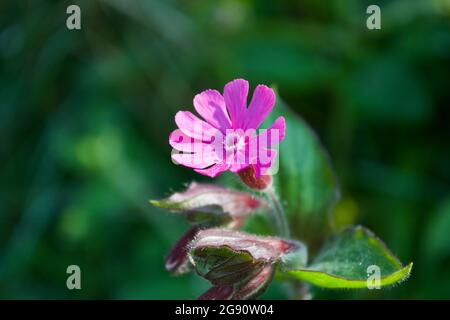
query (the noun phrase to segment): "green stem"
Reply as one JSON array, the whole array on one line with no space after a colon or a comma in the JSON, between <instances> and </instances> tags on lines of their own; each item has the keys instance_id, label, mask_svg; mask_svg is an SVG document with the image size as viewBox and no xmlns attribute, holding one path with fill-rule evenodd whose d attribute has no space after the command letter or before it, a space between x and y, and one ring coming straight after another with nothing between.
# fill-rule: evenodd
<instances>
[{"instance_id":1,"label":"green stem","mask_svg":"<svg viewBox=\"0 0 450 320\"><path fill-rule=\"evenodd\" d=\"M269 199L272 209L272 215L275 221L277 226L277 230L280 235L285 238L290 238L290 233L286 217L282 206L272 185L265 190L265 192Z\"/></svg>"},{"instance_id":2,"label":"green stem","mask_svg":"<svg viewBox=\"0 0 450 320\"><path fill-rule=\"evenodd\" d=\"M270 201L270 204L272 208L272 217L276 225L278 234L285 238L290 238L290 232L289 227L283 207L280 201L275 192L273 185L270 185L265 191L266 194ZM294 281L291 282L292 294L293 298L299 300L310 300L312 297L310 290L310 286L302 282Z\"/></svg>"}]
</instances>

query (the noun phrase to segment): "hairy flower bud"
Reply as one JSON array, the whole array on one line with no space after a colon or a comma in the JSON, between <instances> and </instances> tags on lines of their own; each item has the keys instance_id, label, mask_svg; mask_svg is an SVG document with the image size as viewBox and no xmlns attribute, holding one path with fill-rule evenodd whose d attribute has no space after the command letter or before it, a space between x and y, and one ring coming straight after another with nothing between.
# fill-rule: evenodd
<instances>
[{"instance_id":1,"label":"hairy flower bud","mask_svg":"<svg viewBox=\"0 0 450 320\"><path fill-rule=\"evenodd\" d=\"M271 237L263 237L226 229L214 228L199 231L190 246L189 258L198 274L211 282L215 286L203 294L200 299L246 299L253 298L263 293L272 279L275 268L278 264L290 268L294 265L306 265L307 254L305 246L299 242ZM232 293L224 288L233 287ZM223 294L224 290L227 294Z\"/></svg>"},{"instance_id":2,"label":"hairy flower bud","mask_svg":"<svg viewBox=\"0 0 450 320\"><path fill-rule=\"evenodd\" d=\"M188 244L192 241L199 230L200 229L196 227L192 227L182 236L174 246L166 258L165 262L165 266L167 270L176 274L182 274L190 271L190 263L188 257Z\"/></svg>"},{"instance_id":3,"label":"hairy flower bud","mask_svg":"<svg viewBox=\"0 0 450 320\"><path fill-rule=\"evenodd\" d=\"M243 297L257 291L269 276L268 267L272 267L275 262L280 261L284 255L298 248L297 242L289 241L273 237L262 237L226 229L214 228L199 231L190 246L189 258L191 262L198 274L211 282L214 286L227 286L232 285L238 291L243 288L247 288L238 296Z\"/></svg>"},{"instance_id":4,"label":"hairy flower bud","mask_svg":"<svg viewBox=\"0 0 450 320\"><path fill-rule=\"evenodd\" d=\"M183 192L174 193L166 199L149 201L154 205L184 214L186 218L196 226L190 230L180 238L169 254L166 259L166 269L177 274L185 273L191 269L188 257L187 258L188 245L201 228L216 226L223 226L236 229L242 225L249 214L261 207L267 206L265 201L255 197L248 193L236 191L221 187L209 184L205 184L191 183L187 189Z\"/></svg>"},{"instance_id":5,"label":"hairy flower bud","mask_svg":"<svg viewBox=\"0 0 450 320\"><path fill-rule=\"evenodd\" d=\"M214 286L209 289L198 298L200 300L242 300L256 298L262 294L267 288L273 277L274 272L274 268L272 265L268 265L253 277L246 282L239 286L233 286L229 285L221 286Z\"/></svg>"},{"instance_id":6,"label":"hairy flower bud","mask_svg":"<svg viewBox=\"0 0 450 320\"><path fill-rule=\"evenodd\" d=\"M275 269L271 264L265 267L257 274L245 284L241 287L233 294L232 299L237 300L242 300L256 298L265 292L273 277Z\"/></svg>"},{"instance_id":7,"label":"hairy flower bud","mask_svg":"<svg viewBox=\"0 0 450 320\"><path fill-rule=\"evenodd\" d=\"M209 184L201 184L193 182L189 186L186 191L174 193L170 197L160 200L151 200L150 202L156 206L168 209L174 212L179 212L184 213L188 220L194 223L210 226L226 225L233 228L238 228L249 214L261 207L266 206L265 201L245 192L236 191L218 186Z\"/></svg>"},{"instance_id":8,"label":"hairy flower bud","mask_svg":"<svg viewBox=\"0 0 450 320\"><path fill-rule=\"evenodd\" d=\"M250 165L244 169L239 171L238 174L244 184L246 184L249 188L259 190L263 190L270 186L272 181L272 177L269 175L262 175L258 177L256 177L254 165Z\"/></svg>"}]
</instances>

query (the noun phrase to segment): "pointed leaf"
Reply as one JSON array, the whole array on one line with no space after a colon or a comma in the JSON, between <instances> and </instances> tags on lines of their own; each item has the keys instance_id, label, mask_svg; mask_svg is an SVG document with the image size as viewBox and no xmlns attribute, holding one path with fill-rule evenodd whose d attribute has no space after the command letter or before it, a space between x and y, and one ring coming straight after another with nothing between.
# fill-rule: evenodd
<instances>
[{"instance_id":1,"label":"pointed leaf","mask_svg":"<svg viewBox=\"0 0 450 320\"><path fill-rule=\"evenodd\" d=\"M286 274L291 277L313 284L320 287L333 288L368 288L368 279L371 274L373 266L378 267L380 272L380 286L388 286L403 280L409 276L412 268L412 263L404 267L383 242L370 231L362 227L358 227L348 228L342 231L328 242L319 253L311 265L306 268L288 271Z\"/></svg>"}]
</instances>

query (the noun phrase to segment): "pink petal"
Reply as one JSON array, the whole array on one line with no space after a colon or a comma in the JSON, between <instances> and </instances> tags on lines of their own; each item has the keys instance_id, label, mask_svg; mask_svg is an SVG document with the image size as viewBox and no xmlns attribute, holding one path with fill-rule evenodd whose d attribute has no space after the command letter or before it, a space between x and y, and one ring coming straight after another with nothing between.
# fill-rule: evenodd
<instances>
[{"instance_id":1,"label":"pink petal","mask_svg":"<svg viewBox=\"0 0 450 320\"><path fill-rule=\"evenodd\" d=\"M224 99L228 110L230 115L231 121L233 128L242 128L246 115L246 108L247 104L248 90L249 86L247 81L242 79L236 79L226 84L224 88Z\"/></svg>"},{"instance_id":2,"label":"pink petal","mask_svg":"<svg viewBox=\"0 0 450 320\"><path fill-rule=\"evenodd\" d=\"M214 165L209 168L205 169L195 169L196 172L213 178L225 171L228 170L229 166L226 162L222 162Z\"/></svg>"},{"instance_id":3,"label":"pink petal","mask_svg":"<svg viewBox=\"0 0 450 320\"><path fill-rule=\"evenodd\" d=\"M259 127L264 120L271 111L275 103L275 95L274 91L270 88L264 85L258 85L255 90L251 101L247 111L247 116L245 120L244 128L251 128L255 129Z\"/></svg>"},{"instance_id":4,"label":"pink petal","mask_svg":"<svg viewBox=\"0 0 450 320\"><path fill-rule=\"evenodd\" d=\"M275 138L274 140L269 143L272 143L268 146L271 146L279 143L283 140L284 140L286 128L286 124L285 119L284 117L280 116L275 121L269 129L267 129L269 136Z\"/></svg>"},{"instance_id":5,"label":"pink petal","mask_svg":"<svg viewBox=\"0 0 450 320\"><path fill-rule=\"evenodd\" d=\"M188 111L179 111L175 116L175 121L181 131L186 135L195 139L203 141L207 141L211 142L212 138L216 136L222 136L222 133L211 125L195 116L195 115Z\"/></svg>"},{"instance_id":6,"label":"pink petal","mask_svg":"<svg viewBox=\"0 0 450 320\"><path fill-rule=\"evenodd\" d=\"M284 139L285 135L285 121L284 117L280 116L276 120L269 129L259 130L260 134L252 136L246 146L246 153L250 164L257 164L260 153L272 146L276 145Z\"/></svg>"},{"instance_id":7,"label":"pink petal","mask_svg":"<svg viewBox=\"0 0 450 320\"><path fill-rule=\"evenodd\" d=\"M184 134L180 129L175 129L169 136L169 144L175 149L179 151L190 152L194 152L195 147L197 143L202 143L201 141L197 140L194 139Z\"/></svg>"},{"instance_id":8,"label":"pink petal","mask_svg":"<svg viewBox=\"0 0 450 320\"><path fill-rule=\"evenodd\" d=\"M225 102L223 97L218 91L214 90L206 90L201 93L196 95L193 102L195 108L198 113L210 124L223 132L225 132L226 129L231 127L231 123L227 112Z\"/></svg>"},{"instance_id":9,"label":"pink petal","mask_svg":"<svg viewBox=\"0 0 450 320\"><path fill-rule=\"evenodd\" d=\"M286 126L284 117L280 116L275 121L269 129L260 130L260 134L256 136L252 137L252 139L257 139L258 143L258 148L267 148L271 146L277 145L279 143L284 139Z\"/></svg>"},{"instance_id":10,"label":"pink petal","mask_svg":"<svg viewBox=\"0 0 450 320\"><path fill-rule=\"evenodd\" d=\"M202 169L217 163L219 159L214 151L208 146L203 144L201 152L195 153L176 153L178 152L172 154L172 160L179 164L187 167L194 168Z\"/></svg>"},{"instance_id":11,"label":"pink petal","mask_svg":"<svg viewBox=\"0 0 450 320\"><path fill-rule=\"evenodd\" d=\"M250 159L247 150L238 150L237 152L229 156L227 160L230 165L230 171L235 173L249 166L250 164Z\"/></svg>"},{"instance_id":12,"label":"pink petal","mask_svg":"<svg viewBox=\"0 0 450 320\"><path fill-rule=\"evenodd\" d=\"M236 164L232 164L230 168L230 171L236 173L244 169L250 165L249 163L245 163L241 164L237 163Z\"/></svg>"}]
</instances>

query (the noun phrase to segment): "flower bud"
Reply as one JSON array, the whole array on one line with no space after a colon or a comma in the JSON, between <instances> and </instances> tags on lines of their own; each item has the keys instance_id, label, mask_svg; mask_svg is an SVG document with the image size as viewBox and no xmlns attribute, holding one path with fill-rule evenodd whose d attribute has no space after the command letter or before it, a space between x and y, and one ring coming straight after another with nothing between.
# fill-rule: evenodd
<instances>
[{"instance_id":1,"label":"flower bud","mask_svg":"<svg viewBox=\"0 0 450 320\"><path fill-rule=\"evenodd\" d=\"M267 265L271 265L280 260L283 255L296 247L296 243L272 237L261 237L226 229L213 228L199 231L195 239L191 244L191 249L189 255L189 259L199 275L210 281L214 285L232 285L240 287L261 272Z\"/></svg>"},{"instance_id":2,"label":"flower bud","mask_svg":"<svg viewBox=\"0 0 450 320\"><path fill-rule=\"evenodd\" d=\"M245 281L259 272L264 265L263 261L252 259L251 255L245 252L235 252L231 249L225 246L219 248L207 247L199 247L191 250L190 254L191 262L195 267L198 274L208 280L214 285L233 285Z\"/></svg>"},{"instance_id":3,"label":"flower bud","mask_svg":"<svg viewBox=\"0 0 450 320\"><path fill-rule=\"evenodd\" d=\"M265 292L273 277L274 272L274 268L271 264L265 267L257 274L245 284L241 287L233 294L232 299L237 300L242 300L256 298Z\"/></svg>"},{"instance_id":4,"label":"flower bud","mask_svg":"<svg viewBox=\"0 0 450 320\"><path fill-rule=\"evenodd\" d=\"M214 286L201 295L198 299L199 300L227 300L231 299L233 295L234 289L232 286Z\"/></svg>"},{"instance_id":5,"label":"flower bud","mask_svg":"<svg viewBox=\"0 0 450 320\"><path fill-rule=\"evenodd\" d=\"M174 212L180 212L184 214L188 220L196 224L200 224L208 226L216 226L220 225L234 228L238 228L249 214L259 208L267 205L265 201L245 192L236 191L218 186L209 184L199 184L194 182L190 184L186 191L172 194L170 197L160 200L151 200L150 202L156 206L168 209Z\"/></svg>"},{"instance_id":6,"label":"flower bud","mask_svg":"<svg viewBox=\"0 0 450 320\"><path fill-rule=\"evenodd\" d=\"M273 265L268 265L253 277L248 280L247 282L243 282L240 286L233 286L229 285L221 286L214 286L201 295L198 299L201 300L240 300L251 299L256 298L265 292L273 277L274 271L275 271Z\"/></svg>"},{"instance_id":7,"label":"flower bud","mask_svg":"<svg viewBox=\"0 0 450 320\"><path fill-rule=\"evenodd\" d=\"M262 294L272 280L275 268L279 264L286 269L306 264L307 254L306 247L300 242L270 237L262 237L227 229L214 228L199 231L190 245L189 258L197 273L212 283L213 287L203 294L199 299L247 299L254 298Z\"/></svg>"},{"instance_id":8,"label":"flower bud","mask_svg":"<svg viewBox=\"0 0 450 320\"><path fill-rule=\"evenodd\" d=\"M238 174L244 184L246 184L249 188L259 190L263 190L270 186L272 181L272 179L271 175L262 175L258 177L257 177L255 173L255 169L253 165L251 165L240 171L239 170Z\"/></svg>"},{"instance_id":9,"label":"flower bud","mask_svg":"<svg viewBox=\"0 0 450 320\"><path fill-rule=\"evenodd\" d=\"M167 270L176 274L182 274L190 271L191 267L190 263L188 258L189 244L192 241L199 230L197 227L193 227L186 232L178 241L172 249L169 254L166 258L165 262L165 266Z\"/></svg>"}]
</instances>

